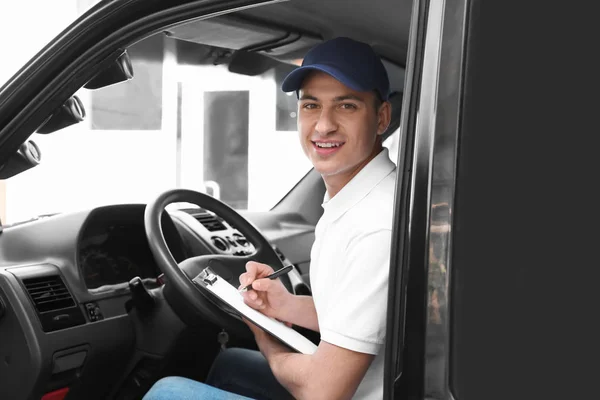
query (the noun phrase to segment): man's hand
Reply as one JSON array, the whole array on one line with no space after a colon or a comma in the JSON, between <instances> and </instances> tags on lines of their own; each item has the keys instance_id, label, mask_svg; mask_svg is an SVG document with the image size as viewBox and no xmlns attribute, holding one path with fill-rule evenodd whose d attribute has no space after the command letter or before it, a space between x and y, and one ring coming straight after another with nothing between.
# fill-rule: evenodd
<instances>
[{"instance_id":1,"label":"man's hand","mask_svg":"<svg viewBox=\"0 0 600 400\"><path fill-rule=\"evenodd\" d=\"M248 326L253 333L257 344L262 354L268 359L275 357L286 355L293 352L288 348L282 344L268 333L251 322L245 319L243 320Z\"/></svg>"},{"instance_id":2,"label":"man's hand","mask_svg":"<svg viewBox=\"0 0 600 400\"><path fill-rule=\"evenodd\" d=\"M253 289L243 293L242 295L246 304L268 316L276 319L284 323L289 326L293 324L299 326L310 329L314 331L319 331L318 323L315 306L311 296L306 296L294 295L287 290L280 279L271 280L264 278L274 272L270 266L260 263L251 261L246 264L246 272L240 275L239 279L241 284L240 288L252 284Z\"/></svg>"},{"instance_id":3,"label":"man's hand","mask_svg":"<svg viewBox=\"0 0 600 400\"><path fill-rule=\"evenodd\" d=\"M285 316L287 307L293 296L284 286L280 279L262 279L274 272L272 268L265 264L251 261L246 264L246 272L240 275L239 280L242 287L252 284L252 289L242 293L245 303L251 307L260 311L266 315L284 322L289 322Z\"/></svg>"}]
</instances>

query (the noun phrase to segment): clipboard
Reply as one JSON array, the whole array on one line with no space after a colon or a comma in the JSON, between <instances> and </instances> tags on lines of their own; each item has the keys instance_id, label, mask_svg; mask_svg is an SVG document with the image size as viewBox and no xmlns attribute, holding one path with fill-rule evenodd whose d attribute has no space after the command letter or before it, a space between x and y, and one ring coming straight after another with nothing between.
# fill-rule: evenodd
<instances>
[{"instance_id":1,"label":"clipboard","mask_svg":"<svg viewBox=\"0 0 600 400\"><path fill-rule=\"evenodd\" d=\"M225 304L228 311L235 314L239 317L244 317L276 338L297 352L305 354L313 354L317 348L315 344L293 329L278 321L252 308L245 303L242 296L236 288L207 267L192 280L195 284L203 287L221 302Z\"/></svg>"}]
</instances>

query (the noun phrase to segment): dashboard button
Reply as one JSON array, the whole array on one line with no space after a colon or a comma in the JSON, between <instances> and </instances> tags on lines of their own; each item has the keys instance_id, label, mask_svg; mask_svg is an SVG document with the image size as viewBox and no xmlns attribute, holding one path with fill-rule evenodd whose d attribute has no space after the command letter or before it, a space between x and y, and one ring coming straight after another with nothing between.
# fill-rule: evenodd
<instances>
[{"instance_id":1,"label":"dashboard button","mask_svg":"<svg viewBox=\"0 0 600 400\"><path fill-rule=\"evenodd\" d=\"M103 316L101 311L99 307L96 302L92 302L85 305L89 320L92 322L95 322L103 319Z\"/></svg>"},{"instance_id":2,"label":"dashboard button","mask_svg":"<svg viewBox=\"0 0 600 400\"><path fill-rule=\"evenodd\" d=\"M212 236L214 237L211 237L212 244L218 249L224 252L228 250L229 246L228 242L223 239L222 238L217 236Z\"/></svg>"}]
</instances>

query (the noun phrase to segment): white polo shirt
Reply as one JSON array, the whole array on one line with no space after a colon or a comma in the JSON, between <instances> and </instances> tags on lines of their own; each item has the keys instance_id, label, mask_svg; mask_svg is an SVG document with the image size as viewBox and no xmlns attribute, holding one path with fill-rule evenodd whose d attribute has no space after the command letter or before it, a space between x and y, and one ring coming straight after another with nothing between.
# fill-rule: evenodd
<instances>
[{"instance_id":1,"label":"white polo shirt","mask_svg":"<svg viewBox=\"0 0 600 400\"><path fill-rule=\"evenodd\" d=\"M315 240L311 252L310 281L319 324L321 340L337 346L358 352L376 355L370 367L355 394L354 399L383 399L383 370L389 268L396 173L395 164L389 159L388 150L384 149L362 169L358 174L330 200L326 193L323 205L324 212L315 229Z\"/></svg>"}]
</instances>

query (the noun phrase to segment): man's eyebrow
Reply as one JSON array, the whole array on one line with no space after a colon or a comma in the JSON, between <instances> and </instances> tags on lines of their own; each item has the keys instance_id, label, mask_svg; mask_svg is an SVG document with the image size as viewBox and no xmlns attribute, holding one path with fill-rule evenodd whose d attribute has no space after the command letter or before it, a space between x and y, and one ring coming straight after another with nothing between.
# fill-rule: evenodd
<instances>
[{"instance_id":1,"label":"man's eyebrow","mask_svg":"<svg viewBox=\"0 0 600 400\"><path fill-rule=\"evenodd\" d=\"M335 97L333 100L335 102L341 102L347 100L353 100L361 102L366 102L364 99L358 96L350 94L346 95L344 95ZM309 94L304 94L298 99L301 100L307 100L318 101L318 98Z\"/></svg>"},{"instance_id":2,"label":"man's eyebrow","mask_svg":"<svg viewBox=\"0 0 600 400\"><path fill-rule=\"evenodd\" d=\"M365 100L364 99L358 96L350 94L346 95L344 95L336 97L333 99L335 102L339 102L347 100L353 100L361 102L363 102L364 104Z\"/></svg>"},{"instance_id":3,"label":"man's eyebrow","mask_svg":"<svg viewBox=\"0 0 600 400\"><path fill-rule=\"evenodd\" d=\"M308 94L304 94L298 99L301 100L309 100L318 101L318 99L314 96Z\"/></svg>"}]
</instances>

